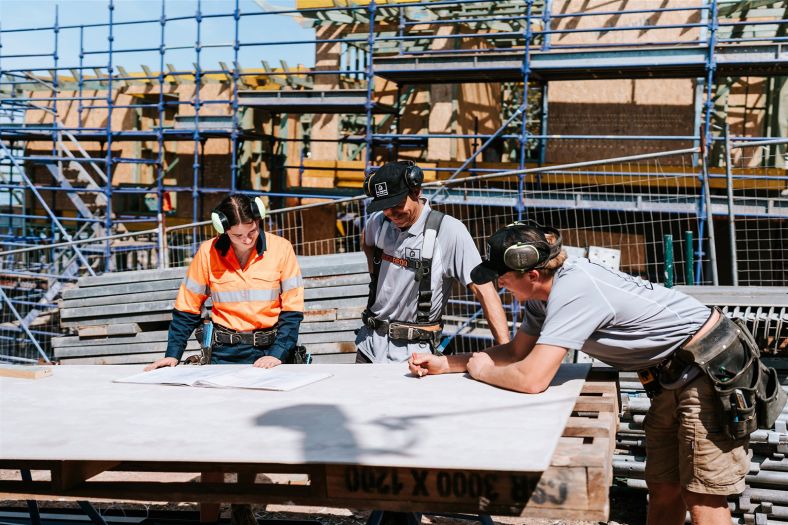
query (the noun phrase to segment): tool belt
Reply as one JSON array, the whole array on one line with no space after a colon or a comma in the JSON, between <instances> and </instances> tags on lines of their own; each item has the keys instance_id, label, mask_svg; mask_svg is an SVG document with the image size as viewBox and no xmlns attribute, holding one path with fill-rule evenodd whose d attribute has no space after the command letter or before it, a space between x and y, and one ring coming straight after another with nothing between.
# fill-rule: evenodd
<instances>
[{"instance_id":1,"label":"tool belt","mask_svg":"<svg viewBox=\"0 0 788 525\"><path fill-rule=\"evenodd\" d=\"M395 321L388 321L374 316L366 309L362 314L362 320L365 325L374 330L383 329L391 340L402 340L412 342L428 342L431 346L434 353L440 343L442 335L442 323L438 322L434 323L410 323Z\"/></svg>"},{"instance_id":2,"label":"tool belt","mask_svg":"<svg viewBox=\"0 0 788 525\"><path fill-rule=\"evenodd\" d=\"M770 429L780 414L788 399L781 386L775 369L767 367L761 362L759 349L754 339L741 320L732 321L715 308L720 315L718 320L710 330L696 341L684 343L674 353L670 360L686 365L695 364L709 377L717 394L725 416L727 434L734 439L743 439L758 428Z\"/></svg>"},{"instance_id":3,"label":"tool belt","mask_svg":"<svg viewBox=\"0 0 788 525\"><path fill-rule=\"evenodd\" d=\"M252 346L256 348L267 348L271 346L276 339L277 329L273 328L250 331L240 332L214 323L213 335L211 346L216 342L229 345L244 344ZM195 330L198 340L202 341L202 325Z\"/></svg>"}]
</instances>

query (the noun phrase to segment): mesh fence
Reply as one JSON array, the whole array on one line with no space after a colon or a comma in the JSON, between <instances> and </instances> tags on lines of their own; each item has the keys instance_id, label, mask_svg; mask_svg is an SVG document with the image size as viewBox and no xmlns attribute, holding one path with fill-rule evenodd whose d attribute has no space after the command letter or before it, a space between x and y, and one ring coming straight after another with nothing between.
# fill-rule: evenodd
<instances>
[{"instance_id":1,"label":"mesh fence","mask_svg":"<svg viewBox=\"0 0 788 525\"><path fill-rule=\"evenodd\" d=\"M480 175L472 170L455 178L426 184L423 192L435 208L459 219L467 226L481 253L485 252L484 241L499 228L514 221L530 219L560 229L570 255L585 256L604 264L655 282L665 282L668 258L672 252L673 284L712 284L709 224L704 218L706 203L710 203L715 219L717 267L722 284L730 282L730 269L735 263L740 285L769 286L786 284L785 172L783 168L752 168L753 158L758 157L761 163L778 163L779 150L770 147L737 145L729 174L722 169L710 173L710 197L705 200L693 149L575 165L545 167L514 174L509 172ZM48 337L60 332L56 298L87 269L71 245L42 244L32 251L1 253L4 298L0 328L0 355L32 360L50 352ZM275 211L266 219L266 230L291 240L298 254L309 256L361 251L360 236L367 218L363 199L319 202ZM96 273L160 268L160 242L156 230L118 238L78 243L80 253ZM168 228L163 252L167 267L187 267L200 244L215 235L208 222ZM477 302L467 289L457 285L446 313L450 334L457 331L479 337L485 345L489 336ZM513 321L521 321L511 314L519 310L507 294L502 297ZM725 225L734 224L736 250L731 251ZM733 215L727 210L728 179L732 180Z\"/></svg>"},{"instance_id":2,"label":"mesh fence","mask_svg":"<svg viewBox=\"0 0 788 525\"><path fill-rule=\"evenodd\" d=\"M781 143L775 141L762 145L737 144L730 148L730 172L719 175L718 179L725 177L725 188L731 187L730 195L733 206L728 206L727 202L718 206L719 220L725 224L725 234L721 236L720 244L730 253L727 264L721 267L721 272L731 276L731 283L748 286L786 286L788 282L788 270L785 265L788 254L788 162L785 151L787 140Z\"/></svg>"}]
</instances>

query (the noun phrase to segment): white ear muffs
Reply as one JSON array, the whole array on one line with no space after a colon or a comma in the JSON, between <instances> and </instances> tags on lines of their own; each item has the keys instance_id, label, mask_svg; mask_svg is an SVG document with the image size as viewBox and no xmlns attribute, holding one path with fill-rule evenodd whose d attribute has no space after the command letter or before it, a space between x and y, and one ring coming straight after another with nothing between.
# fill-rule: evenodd
<instances>
[{"instance_id":1,"label":"white ear muffs","mask_svg":"<svg viewBox=\"0 0 788 525\"><path fill-rule=\"evenodd\" d=\"M266 218L266 214L267 212L266 207L261 197L258 196L253 199L253 204L252 208L253 214L256 212L258 216L254 218L262 220Z\"/></svg>"},{"instance_id":2,"label":"white ear muffs","mask_svg":"<svg viewBox=\"0 0 788 525\"><path fill-rule=\"evenodd\" d=\"M220 235L225 233L229 228L229 222L226 217L222 212L216 211L211 212L211 222L214 228Z\"/></svg>"}]
</instances>

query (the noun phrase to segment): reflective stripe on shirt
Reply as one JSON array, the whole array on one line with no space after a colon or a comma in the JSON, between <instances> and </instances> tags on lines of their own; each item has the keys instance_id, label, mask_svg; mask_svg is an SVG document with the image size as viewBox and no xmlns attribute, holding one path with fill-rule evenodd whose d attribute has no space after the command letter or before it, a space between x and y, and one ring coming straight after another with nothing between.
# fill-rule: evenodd
<instances>
[{"instance_id":1,"label":"reflective stripe on shirt","mask_svg":"<svg viewBox=\"0 0 788 525\"><path fill-rule=\"evenodd\" d=\"M284 280L281 283L281 291L286 292L289 290L305 286L301 275L300 274Z\"/></svg>"},{"instance_id":2,"label":"reflective stripe on shirt","mask_svg":"<svg viewBox=\"0 0 788 525\"><path fill-rule=\"evenodd\" d=\"M279 297L280 292L279 287L275 289L268 289L258 290L252 289L232 291L211 291L211 297L214 303L246 302L261 301L273 301Z\"/></svg>"},{"instance_id":3,"label":"reflective stripe on shirt","mask_svg":"<svg viewBox=\"0 0 788 525\"><path fill-rule=\"evenodd\" d=\"M203 295L210 295L210 289L207 285L203 285L190 279L186 276L182 282L186 289L196 294Z\"/></svg>"}]
</instances>

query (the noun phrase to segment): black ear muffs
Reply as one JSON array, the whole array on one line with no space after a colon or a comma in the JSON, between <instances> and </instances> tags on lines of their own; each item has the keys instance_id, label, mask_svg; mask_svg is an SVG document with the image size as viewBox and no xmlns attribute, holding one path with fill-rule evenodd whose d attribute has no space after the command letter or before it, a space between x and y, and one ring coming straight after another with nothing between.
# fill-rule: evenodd
<instances>
[{"instance_id":1,"label":"black ear muffs","mask_svg":"<svg viewBox=\"0 0 788 525\"><path fill-rule=\"evenodd\" d=\"M543 227L532 221L518 221L507 226L507 228L520 226L535 229L542 234L543 240L538 240L530 242L519 242L508 247L504 252L504 262L508 268L518 271L526 271L540 267L545 263L555 257L561 252L562 246L562 237L557 229L550 227ZM548 242L546 238L546 234L552 234L556 240L552 243Z\"/></svg>"},{"instance_id":2,"label":"black ear muffs","mask_svg":"<svg viewBox=\"0 0 788 525\"><path fill-rule=\"evenodd\" d=\"M412 190L421 186L424 180L423 170L412 161L403 161L407 168L403 174L404 180L408 188Z\"/></svg>"},{"instance_id":3,"label":"black ear muffs","mask_svg":"<svg viewBox=\"0 0 788 525\"><path fill-rule=\"evenodd\" d=\"M365 178L363 186L364 193L369 197L374 197L374 194L372 192L372 186L371 182L374 177L375 173L373 173L375 172L371 173Z\"/></svg>"},{"instance_id":4,"label":"black ear muffs","mask_svg":"<svg viewBox=\"0 0 788 525\"><path fill-rule=\"evenodd\" d=\"M505 250L503 258L507 267L517 271L525 271L533 269L539 266L545 262L550 258L550 245L545 241L534 241L536 242L518 243L510 246Z\"/></svg>"},{"instance_id":5,"label":"black ear muffs","mask_svg":"<svg viewBox=\"0 0 788 525\"><path fill-rule=\"evenodd\" d=\"M224 213L216 209L211 212L211 222L214 228L220 235L226 233L230 228L229 220ZM251 212L254 220L263 220L266 216L266 209L264 203L260 197L255 197L251 203Z\"/></svg>"}]
</instances>

